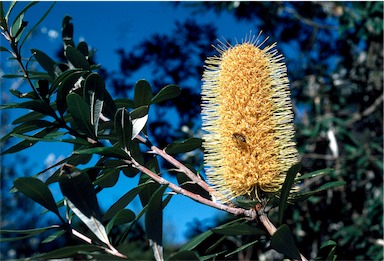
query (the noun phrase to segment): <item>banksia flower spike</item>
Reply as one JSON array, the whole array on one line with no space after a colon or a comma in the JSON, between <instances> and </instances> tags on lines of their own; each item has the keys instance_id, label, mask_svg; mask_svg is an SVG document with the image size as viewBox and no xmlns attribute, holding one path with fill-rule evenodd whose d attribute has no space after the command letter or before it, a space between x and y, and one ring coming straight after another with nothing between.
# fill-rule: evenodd
<instances>
[{"instance_id":1,"label":"banksia flower spike","mask_svg":"<svg viewBox=\"0 0 384 261\"><path fill-rule=\"evenodd\" d=\"M216 48L220 55L206 59L206 67L203 76L202 99L203 140L203 145L206 151L205 156L205 164L209 166L207 170L208 179L219 193L216 197L223 201L229 201L239 196L260 200L262 193L277 192L281 189L287 171L297 160L297 152L293 138L294 134L292 106L285 64L282 62L283 56L274 49L276 43L261 49L264 42L259 43L259 37L250 36L241 43L232 46L228 43L220 43Z\"/></svg>"}]
</instances>

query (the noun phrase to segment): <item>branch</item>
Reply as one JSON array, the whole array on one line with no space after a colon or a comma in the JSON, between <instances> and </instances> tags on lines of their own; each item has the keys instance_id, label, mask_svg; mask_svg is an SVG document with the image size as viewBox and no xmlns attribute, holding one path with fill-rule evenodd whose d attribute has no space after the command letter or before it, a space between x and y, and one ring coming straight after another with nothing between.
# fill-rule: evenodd
<instances>
[{"instance_id":1,"label":"branch","mask_svg":"<svg viewBox=\"0 0 384 261\"><path fill-rule=\"evenodd\" d=\"M161 177L147 168L143 166L136 161L132 158L131 160L124 160L126 163L131 165L142 172L146 174L154 180L160 184L169 186L168 187L172 190L177 193L188 197L198 202L215 208L236 215L243 215L252 219L256 219L256 213L254 209L249 209L249 210L237 207L233 207L218 203L208 199L184 189L177 185Z\"/></svg>"},{"instance_id":2,"label":"branch","mask_svg":"<svg viewBox=\"0 0 384 261\"><path fill-rule=\"evenodd\" d=\"M166 153L165 150L162 150L153 145L148 139L143 138L143 137L138 135L136 138L143 143L149 148L156 154L160 156L170 163L176 167L178 171L185 173L185 175L205 190L209 193L212 194L214 191L207 183L189 169L182 164L173 157Z\"/></svg>"}]
</instances>

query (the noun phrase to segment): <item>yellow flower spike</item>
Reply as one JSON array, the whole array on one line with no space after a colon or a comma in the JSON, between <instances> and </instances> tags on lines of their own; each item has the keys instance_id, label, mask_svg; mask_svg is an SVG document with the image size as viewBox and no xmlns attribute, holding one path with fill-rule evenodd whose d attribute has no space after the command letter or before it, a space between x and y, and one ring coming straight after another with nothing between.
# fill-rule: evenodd
<instances>
[{"instance_id":1,"label":"yellow flower spike","mask_svg":"<svg viewBox=\"0 0 384 261\"><path fill-rule=\"evenodd\" d=\"M208 179L212 183L219 194L214 196L225 202L240 196L260 200L261 192L276 192L280 190L284 181L287 170L297 161L297 150L293 141L294 132L292 107L290 97L289 83L286 73L286 65L282 62L283 56L274 49L276 44L260 49L264 42L259 43L259 37L251 36L241 43L234 46L222 43L216 48L220 55L206 59L206 68L203 76L202 99L203 140L203 145L206 151L205 158Z\"/></svg>"}]
</instances>

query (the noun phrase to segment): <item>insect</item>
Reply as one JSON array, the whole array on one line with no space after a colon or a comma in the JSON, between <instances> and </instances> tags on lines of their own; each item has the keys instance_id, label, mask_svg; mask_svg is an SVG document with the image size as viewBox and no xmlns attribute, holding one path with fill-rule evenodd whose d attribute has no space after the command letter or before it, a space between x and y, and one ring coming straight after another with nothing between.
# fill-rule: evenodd
<instances>
[{"instance_id":1,"label":"insect","mask_svg":"<svg viewBox=\"0 0 384 261\"><path fill-rule=\"evenodd\" d=\"M238 134L237 132L232 134L232 138L240 148L248 150L247 142L246 139L243 134L239 133Z\"/></svg>"}]
</instances>

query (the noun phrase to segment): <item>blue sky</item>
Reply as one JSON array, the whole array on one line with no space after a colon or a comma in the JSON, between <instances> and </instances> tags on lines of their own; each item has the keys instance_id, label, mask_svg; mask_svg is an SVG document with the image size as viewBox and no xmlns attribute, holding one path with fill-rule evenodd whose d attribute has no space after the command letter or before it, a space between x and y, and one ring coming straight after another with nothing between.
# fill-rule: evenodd
<instances>
[{"instance_id":1,"label":"blue sky","mask_svg":"<svg viewBox=\"0 0 384 261\"><path fill-rule=\"evenodd\" d=\"M29 48L34 48L44 51L53 58L61 43L61 23L64 15L70 15L75 28L74 42L85 40L91 48L97 49L96 61L109 71L118 69L119 60L115 50L119 48L123 48L128 51L143 40L148 38L154 33L170 33L173 29L176 21L182 22L189 18L193 18L200 22L214 24L217 28L218 35L227 39L241 39L251 31L257 34L262 28L254 28L252 24L237 21L229 15L218 15L210 11L203 14L193 14L194 9L181 6L175 7L169 2L57 2L52 11L41 25L36 30L31 39L24 46L24 56L30 56ZM178 195L173 197L164 214L164 228L165 240L182 243L188 228L187 224L195 219L207 222L216 215L220 215L222 212L201 205L182 196ZM40 143L21 153L29 158L26 165L18 168L23 172L27 167L30 171L29 175L33 175L43 169L44 165L70 154L71 146L60 146L50 143ZM137 183L137 179L129 179L121 175L117 186L113 188L104 190L99 196L101 206L106 209ZM30 23L29 27L34 24L49 7L53 2L40 2L27 12L25 17ZM4 81L1 89L3 96L11 87L11 81ZM3 157L6 162L14 162L18 154ZM9 65L2 52L1 61L1 67ZM131 207L138 212L140 204L137 200ZM61 196L57 187L51 187L52 191ZM11 119L17 117L17 113L10 111ZM21 91L27 91L26 86L21 86ZM138 75L137 81L147 75ZM6 10L9 3L5 3ZM1 45L5 45L2 38Z\"/></svg>"}]
</instances>

